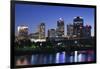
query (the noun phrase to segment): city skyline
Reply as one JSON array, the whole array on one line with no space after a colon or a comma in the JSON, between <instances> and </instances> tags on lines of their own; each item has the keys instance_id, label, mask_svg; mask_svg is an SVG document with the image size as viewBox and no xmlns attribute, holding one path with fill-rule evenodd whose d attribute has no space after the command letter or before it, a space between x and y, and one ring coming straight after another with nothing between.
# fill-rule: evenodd
<instances>
[{"instance_id":1,"label":"city skyline","mask_svg":"<svg viewBox=\"0 0 100 69\"><path fill-rule=\"evenodd\" d=\"M22 25L27 25L29 28L29 33L33 33L37 32L37 27L40 23L44 22L46 26L46 36L47 34L47 30L49 29L53 29L51 28L56 29L57 27L57 20L58 22L59 18L63 18L65 26L64 25L65 29L65 36L67 31L66 29L66 25L70 23L73 24L73 20L75 16L82 16L84 20L84 25L88 24L92 26L92 36L94 33L94 8L86 8L72 7L68 7L52 6L36 5L31 5L23 4L25 5L17 4L16 3L15 12L15 33L17 30L16 31L17 27L17 26ZM69 14L70 13L72 14Z\"/></svg>"}]
</instances>

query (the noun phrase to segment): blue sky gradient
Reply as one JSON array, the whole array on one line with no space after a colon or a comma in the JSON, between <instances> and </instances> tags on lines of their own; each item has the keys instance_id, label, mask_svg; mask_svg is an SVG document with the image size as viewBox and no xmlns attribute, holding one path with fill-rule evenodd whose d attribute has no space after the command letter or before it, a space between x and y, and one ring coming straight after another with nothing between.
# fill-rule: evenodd
<instances>
[{"instance_id":1,"label":"blue sky gradient","mask_svg":"<svg viewBox=\"0 0 100 69\"><path fill-rule=\"evenodd\" d=\"M94 13L94 8L87 8L73 7L69 7L65 6L67 7L62 6L64 7L60 6L52 6L42 5L38 5L22 4L16 4L15 7L15 32L17 32L17 27L20 25L27 25L29 28L29 33L33 33L37 31L37 26L42 22L44 22L46 26L46 33L47 31L47 30L53 28L57 28L57 20L59 20L59 18L63 18L65 25L65 36L66 34L66 25L70 23L74 23L73 22L74 17L78 16L82 16L84 20L84 25L88 24L92 26L92 36L94 33L94 16L95 18Z\"/></svg>"}]
</instances>

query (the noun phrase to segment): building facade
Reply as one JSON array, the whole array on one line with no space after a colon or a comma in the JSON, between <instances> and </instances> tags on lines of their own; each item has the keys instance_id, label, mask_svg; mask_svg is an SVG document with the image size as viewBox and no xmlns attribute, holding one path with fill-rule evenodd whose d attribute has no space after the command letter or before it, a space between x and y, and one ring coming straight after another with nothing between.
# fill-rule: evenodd
<instances>
[{"instance_id":1,"label":"building facade","mask_svg":"<svg viewBox=\"0 0 100 69\"><path fill-rule=\"evenodd\" d=\"M58 37L63 37L64 35L64 20L62 18L58 18L60 19L57 21L57 27L56 32Z\"/></svg>"},{"instance_id":2,"label":"building facade","mask_svg":"<svg viewBox=\"0 0 100 69\"><path fill-rule=\"evenodd\" d=\"M73 35L77 37L83 37L83 24L84 22L82 17L77 16L77 17L74 18L73 23L73 27L74 27L73 31Z\"/></svg>"},{"instance_id":3,"label":"building facade","mask_svg":"<svg viewBox=\"0 0 100 69\"><path fill-rule=\"evenodd\" d=\"M22 25L20 26L18 26L18 36L19 36L23 37L21 36L26 37L28 36L28 26Z\"/></svg>"},{"instance_id":4,"label":"building facade","mask_svg":"<svg viewBox=\"0 0 100 69\"><path fill-rule=\"evenodd\" d=\"M41 23L38 27L39 39L45 39L45 23Z\"/></svg>"},{"instance_id":5,"label":"building facade","mask_svg":"<svg viewBox=\"0 0 100 69\"><path fill-rule=\"evenodd\" d=\"M83 31L84 37L89 38L87 37L91 37L91 28L93 28L89 25L85 25L87 26L84 26L84 30Z\"/></svg>"},{"instance_id":6,"label":"building facade","mask_svg":"<svg viewBox=\"0 0 100 69\"><path fill-rule=\"evenodd\" d=\"M56 37L56 30L54 29L49 29L48 32L48 36L49 38L53 38Z\"/></svg>"},{"instance_id":7,"label":"building facade","mask_svg":"<svg viewBox=\"0 0 100 69\"><path fill-rule=\"evenodd\" d=\"M30 33L29 37L34 39L38 39L39 37L39 33L37 32L35 33Z\"/></svg>"},{"instance_id":8,"label":"building facade","mask_svg":"<svg viewBox=\"0 0 100 69\"><path fill-rule=\"evenodd\" d=\"M73 32L74 28L72 24L67 24L67 36L69 37L73 37Z\"/></svg>"}]
</instances>

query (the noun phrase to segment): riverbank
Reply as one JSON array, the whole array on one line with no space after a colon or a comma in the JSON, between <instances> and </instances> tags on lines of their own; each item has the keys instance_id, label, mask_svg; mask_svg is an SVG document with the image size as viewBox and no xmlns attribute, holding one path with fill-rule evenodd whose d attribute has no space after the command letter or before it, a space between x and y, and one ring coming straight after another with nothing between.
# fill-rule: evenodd
<instances>
[{"instance_id":1,"label":"riverbank","mask_svg":"<svg viewBox=\"0 0 100 69\"><path fill-rule=\"evenodd\" d=\"M74 51L78 50L76 51L89 50L94 50L94 48L92 47L69 47L71 48L65 47L55 47L57 48L52 47L50 48L15 48L14 52L16 56L17 55L22 55L22 54L26 55L29 54L27 55L31 54L44 53L44 54L48 53L52 53L63 52L63 51L70 52Z\"/></svg>"}]
</instances>

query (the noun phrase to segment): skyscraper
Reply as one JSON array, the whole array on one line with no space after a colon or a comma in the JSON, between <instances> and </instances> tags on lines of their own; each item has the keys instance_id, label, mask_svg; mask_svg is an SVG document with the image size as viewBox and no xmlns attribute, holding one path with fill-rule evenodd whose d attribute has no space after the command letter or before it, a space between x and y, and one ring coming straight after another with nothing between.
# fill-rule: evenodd
<instances>
[{"instance_id":1,"label":"skyscraper","mask_svg":"<svg viewBox=\"0 0 100 69\"><path fill-rule=\"evenodd\" d=\"M85 25L87 26L84 26L84 30L83 31L84 37L89 38L87 37L91 37L91 28L93 28L89 25Z\"/></svg>"},{"instance_id":2,"label":"skyscraper","mask_svg":"<svg viewBox=\"0 0 100 69\"><path fill-rule=\"evenodd\" d=\"M45 24L44 23L40 23L40 25L38 27L39 39L45 39Z\"/></svg>"},{"instance_id":3,"label":"skyscraper","mask_svg":"<svg viewBox=\"0 0 100 69\"><path fill-rule=\"evenodd\" d=\"M28 35L28 26L23 25L19 25L21 26L18 26L18 36L21 37L19 36L23 37L27 37Z\"/></svg>"},{"instance_id":4,"label":"skyscraper","mask_svg":"<svg viewBox=\"0 0 100 69\"><path fill-rule=\"evenodd\" d=\"M67 36L69 37L73 37L73 29L74 29L72 24L67 24Z\"/></svg>"},{"instance_id":5,"label":"skyscraper","mask_svg":"<svg viewBox=\"0 0 100 69\"><path fill-rule=\"evenodd\" d=\"M63 37L64 35L64 20L62 18L58 18L60 19L57 21L57 27L56 32L58 37Z\"/></svg>"},{"instance_id":6,"label":"skyscraper","mask_svg":"<svg viewBox=\"0 0 100 69\"><path fill-rule=\"evenodd\" d=\"M77 37L82 37L83 35L83 18L79 16L78 16L74 18L73 23L74 28L73 31L73 35L75 35Z\"/></svg>"},{"instance_id":7,"label":"skyscraper","mask_svg":"<svg viewBox=\"0 0 100 69\"><path fill-rule=\"evenodd\" d=\"M49 38L53 38L56 37L56 30L54 29L49 29L48 32L48 36Z\"/></svg>"}]
</instances>

